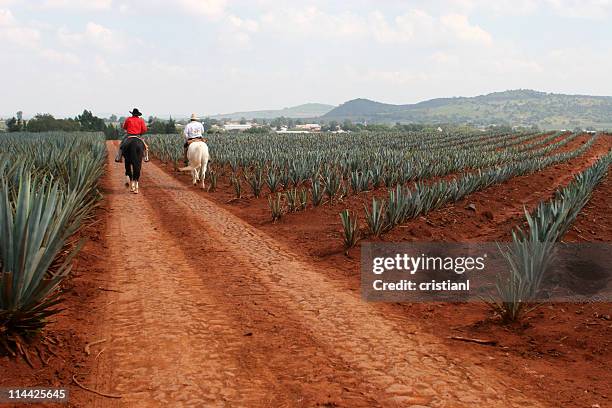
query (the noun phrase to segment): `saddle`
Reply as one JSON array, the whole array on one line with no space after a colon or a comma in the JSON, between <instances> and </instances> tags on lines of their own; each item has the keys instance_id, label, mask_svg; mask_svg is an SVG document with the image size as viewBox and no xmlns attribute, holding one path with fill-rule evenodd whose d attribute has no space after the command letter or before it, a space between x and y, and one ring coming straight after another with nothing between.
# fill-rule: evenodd
<instances>
[{"instance_id":1,"label":"saddle","mask_svg":"<svg viewBox=\"0 0 612 408\"><path fill-rule=\"evenodd\" d=\"M143 137L139 135L128 135L127 139L134 139L134 138L139 140L142 141L145 147L145 150L148 150L148 146Z\"/></svg>"},{"instance_id":2,"label":"saddle","mask_svg":"<svg viewBox=\"0 0 612 408\"><path fill-rule=\"evenodd\" d=\"M195 142L206 142L209 140L202 137L197 137L195 138L189 139L187 140L187 144L188 146Z\"/></svg>"}]
</instances>

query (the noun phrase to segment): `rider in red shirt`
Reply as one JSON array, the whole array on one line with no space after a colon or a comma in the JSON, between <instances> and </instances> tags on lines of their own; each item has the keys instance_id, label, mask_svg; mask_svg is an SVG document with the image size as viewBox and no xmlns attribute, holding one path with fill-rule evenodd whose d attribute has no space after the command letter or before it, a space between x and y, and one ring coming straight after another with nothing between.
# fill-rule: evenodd
<instances>
[{"instance_id":1,"label":"rider in red shirt","mask_svg":"<svg viewBox=\"0 0 612 408\"><path fill-rule=\"evenodd\" d=\"M132 116L126 119L122 127L126 131L127 135L124 138L119 147L118 153L115 159L116 162L122 162L122 149L128 140L130 136L140 136L147 131L147 127L145 121L141 118L142 114L136 107L130 112ZM144 160L149 162L148 153L148 148L147 144L143 141L145 148L145 156Z\"/></svg>"}]
</instances>

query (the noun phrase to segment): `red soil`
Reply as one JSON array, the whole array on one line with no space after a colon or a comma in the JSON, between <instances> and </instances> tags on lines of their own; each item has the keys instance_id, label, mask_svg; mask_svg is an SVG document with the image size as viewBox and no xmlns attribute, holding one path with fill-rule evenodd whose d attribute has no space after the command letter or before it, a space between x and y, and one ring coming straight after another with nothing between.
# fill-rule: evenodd
<instances>
[{"instance_id":1,"label":"red soil","mask_svg":"<svg viewBox=\"0 0 612 408\"><path fill-rule=\"evenodd\" d=\"M512 378L532 378L526 389L548 396L555 406L580 407L595 405L606 406L612 381L609 370L612 354L610 346L612 304L595 304L583 305L567 304L542 307L525 318L521 325L501 326L485 304L466 304L413 304L377 305L389 315L408 324L416 321L429 332L444 338L454 335L495 339L500 346L459 345L457 352L471 354L486 351L486 364L505 372ZM470 195L465 199L402 225L382 237L382 241L462 241L483 242L509 239L512 228L523 222L524 207L531 211L541 201L551 198L558 189L612 148L612 136L602 136L586 154L566 162L552 166L537 173L519 177ZM227 176L221 176L216 192L200 192L256 227L308 255L312 262L331 277L340 281L350 290L359 291L359 248L352 249L347 257L343 254L341 225L338 213L346 208L363 215L363 205L370 205L372 196L387 197L386 189L361 193L334 204L326 204L301 212L284 215L280 221L272 223L266 197L235 200ZM582 231L596 231L594 240L611 241L612 237L611 225L609 204L606 200L610 195L598 190L575 226ZM585 134L552 154L572 150L589 140ZM167 171L188 184L188 175L175 173L166 165ZM476 211L466 207L474 203ZM458 346L449 340L449 347ZM366 225L361 217L360 226Z\"/></svg>"}]
</instances>

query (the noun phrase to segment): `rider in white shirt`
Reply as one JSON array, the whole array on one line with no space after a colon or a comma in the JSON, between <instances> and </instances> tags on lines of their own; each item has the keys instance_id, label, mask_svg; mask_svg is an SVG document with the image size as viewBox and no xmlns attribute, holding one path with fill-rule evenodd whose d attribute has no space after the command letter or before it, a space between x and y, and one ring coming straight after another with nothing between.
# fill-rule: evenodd
<instances>
[{"instance_id":1,"label":"rider in white shirt","mask_svg":"<svg viewBox=\"0 0 612 408\"><path fill-rule=\"evenodd\" d=\"M190 140L195 139L202 139L203 141L204 128L201 122L199 122L199 118L194 114L192 114L190 123L187 124L184 129L183 134L186 140L184 146L184 162L187 163L188 161L187 156L187 152Z\"/></svg>"}]
</instances>

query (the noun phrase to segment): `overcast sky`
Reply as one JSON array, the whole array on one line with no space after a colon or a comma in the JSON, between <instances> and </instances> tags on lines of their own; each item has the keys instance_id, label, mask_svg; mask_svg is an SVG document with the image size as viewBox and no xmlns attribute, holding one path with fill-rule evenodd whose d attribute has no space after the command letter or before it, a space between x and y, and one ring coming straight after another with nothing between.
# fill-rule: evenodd
<instances>
[{"instance_id":1,"label":"overcast sky","mask_svg":"<svg viewBox=\"0 0 612 408\"><path fill-rule=\"evenodd\" d=\"M187 114L191 112L206 114L285 107L308 102L336 104L362 96L389 103L411 103L436 97L477 95L506 89L529 88L550 92L612 95L612 0L432 0L426 1L372 0L319 1L231 0L0 0L0 27L2 95L0 99L0 115L12 114L21 108L27 117L41 111L70 117L87 108L98 114L123 114L136 105L147 115Z\"/></svg>"}]
</instances>

